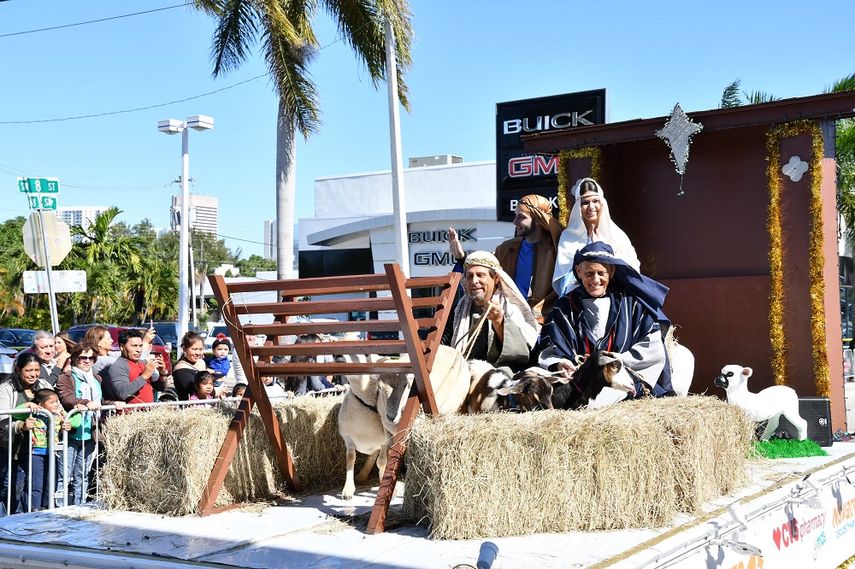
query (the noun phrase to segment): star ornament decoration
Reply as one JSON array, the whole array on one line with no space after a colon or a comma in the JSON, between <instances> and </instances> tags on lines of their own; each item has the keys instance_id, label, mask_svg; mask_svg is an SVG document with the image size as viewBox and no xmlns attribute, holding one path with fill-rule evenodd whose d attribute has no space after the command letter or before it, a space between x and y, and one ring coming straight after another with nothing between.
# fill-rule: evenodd
<instances>
[{"instance_id":1,"label":"star ornament decoration","mask_svg":"<svg viewBox=\"0 0 855 569\"><path fill-rule=\"evenodd\" d=\"M671 157L677 172L681 178L679 195L683 195L682 182L688 160L691 137L702 130L703 126L698 123L692 122L682 109L678 102L673 109L669 118L662 129L656 131L655 134L666 142L671 151Z\"/></svg>"}]
</instances>

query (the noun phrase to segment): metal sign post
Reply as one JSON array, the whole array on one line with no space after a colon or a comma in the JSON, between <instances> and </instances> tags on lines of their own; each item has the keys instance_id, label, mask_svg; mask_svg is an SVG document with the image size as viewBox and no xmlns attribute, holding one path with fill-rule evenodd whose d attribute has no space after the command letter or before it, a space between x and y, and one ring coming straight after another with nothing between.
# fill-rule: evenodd
<instances>
[{"instance_id":1,"label":"metal sign post","mask_svg":"<svg viewBox=\"0 0 855 569\"><path fill-rule=\"evenodd\" d=\"M55 210L57 201L56 196L59 191L59 181L54 178L17 178L19 191L27 194L30 208L35 209L39 214L33 219L38 228L33 228L33 241L38 240L37 235L40 235L42 258L47 277L52 332L55 336L60 330L59 326L58 313L52 275L51 259L48 244L44 214L44 209Z\"/></svg>"},{"instance_id":2,"label":"metal sign post","mask_svg":"<svg viewBox=\"0 0 855 569\"><path fill-rule=\"evenodd\" d=\"M38 210L39 227L42 243L42 248L44 256L47 279L51 319L52 331L55 336L60 330L59 326L57 306L53 283L50 254L47 245L47 238L45 230L44 216L43 209Z\"/></svg>"}]
</instances>

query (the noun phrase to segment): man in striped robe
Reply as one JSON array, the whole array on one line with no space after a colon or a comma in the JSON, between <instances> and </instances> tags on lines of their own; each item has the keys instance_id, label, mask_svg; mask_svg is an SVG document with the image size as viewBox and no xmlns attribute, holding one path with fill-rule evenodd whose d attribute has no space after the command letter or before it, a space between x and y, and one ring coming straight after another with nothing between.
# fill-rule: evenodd
<instances>
[{"instance_id":1,"label":"man in striped robe","mask_svg":"<svg viewBox=\"0 0 855 569\"><path fill-rule=\"evenodd\" d=\"M610 245L602 242L593 242L584 247L575 254L573 270L581 284L559 299L542 329L538 349L538 363L551 371L564 371L569 378L576 369L578 358L602 350L618 353L624 366L631 371L636 383L636 398L649 393L655 396L672 395L671 377L664 344L664 338L670 323L662 310L667 287L638 273L624 261L616 257Z\"/></svg>"}]
</instances>

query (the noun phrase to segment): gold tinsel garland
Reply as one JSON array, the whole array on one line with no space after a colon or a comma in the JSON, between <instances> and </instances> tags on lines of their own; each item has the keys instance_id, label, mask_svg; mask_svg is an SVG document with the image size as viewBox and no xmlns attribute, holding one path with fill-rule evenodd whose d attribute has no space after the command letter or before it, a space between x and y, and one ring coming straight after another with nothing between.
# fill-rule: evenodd
<instances>
[{"instance_id":1,"label":"gold tinsel garland","mask_svg":"<svg viewBox=\"0 0 855 569\"><path fill-rule=\"evenodd\" d=\"M776 384L786 384L785 367L786 359L783 317L783 251L780 203L781 197L781 167L780 144L784 139L803 134L811 135L812 154L810 160L810 211L809 264L812 358L817 395L829 396L829 375L826 343L824 298L825 288L823 277L824 260L823 247L823 226L821 193L823 144L821 130L815 121L795 121L771 128L767 136L769 202L767 226L770 238L770 250L769 254L771 283L769 320L772 349L772 370Z\"/></svg>"},{"instance_id":2,"label":"gold tinsel garland","mask_svg":"<svg viewBox=\"0 0 855 569\"><path fill-rule=\"evenodd\" d=\"M837 569L850 569L855 568L855 556L852 556L839 565Z\"/></svg>"},{"instance_id":3,"label":"gold tinsel garland","mask_svg":"<svg viewBox=\"0 0 855 569\"><path fill-rule=\"evenodd\" d=\"M587 147L578 149L567 149L563 150L559 153L558 176L558 189L559 221L565 228L569 220L568 193L571 189L571 185L568 180L567 167L568 160L587 158L591 159L592 164L590 177L599 182L601 170L601 149L598 147Z\"/></svg>"}]
</instances>

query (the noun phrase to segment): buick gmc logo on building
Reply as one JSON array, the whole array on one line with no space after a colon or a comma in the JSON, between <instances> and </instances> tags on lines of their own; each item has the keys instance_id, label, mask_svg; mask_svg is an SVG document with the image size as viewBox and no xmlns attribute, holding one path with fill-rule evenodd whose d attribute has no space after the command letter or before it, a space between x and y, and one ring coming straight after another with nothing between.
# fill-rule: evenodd
<instances>
[{"instance_id":1,"label":"buick gmc logo on building","mask_svg":"<svg viewBox=\"0 0 855 569\"><path fill-rule=\"evenodd\" d=\"M523 135L602 124L605 119L605 89L502 103L497 104L497 120L496 124L497 146L496 162L497 170L497 218L502 221L512 221L514 212L507 213L507 207L511 201L529 193L537 193L550 198L557 196L557 176L559 165L558 156L531 155L525 153L521 139Z\"/></svg>"},{"instance_id":2,"label":"buick gmc logo on building","mask_svg":"<svg viewBox=\"0 0 855 569\"><path fill-rule=\"evenodd\" d=\"M595 124L586 118L594 113L593 108L580 113L575 111L559 113L551 116L549 115L537 116L533 118L520 118L507 120L503 122L503 135L511 134L530 133L553 129L561 129L575 127L581 125L591 125Z\"/></svg>"},{"instance_id":3,"label":"buick gmc logo on building","mask_svg":"<svg viewBox=\"0 0 855 569\"><path fill-rule=\"evenodd\" d=\"M510 158L508 161L508 177L515 178L545 175L557 175L558 161L558 156L553 156L549 157L540 155L525 156Z\"/></svg>"}]
</instances>

